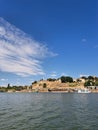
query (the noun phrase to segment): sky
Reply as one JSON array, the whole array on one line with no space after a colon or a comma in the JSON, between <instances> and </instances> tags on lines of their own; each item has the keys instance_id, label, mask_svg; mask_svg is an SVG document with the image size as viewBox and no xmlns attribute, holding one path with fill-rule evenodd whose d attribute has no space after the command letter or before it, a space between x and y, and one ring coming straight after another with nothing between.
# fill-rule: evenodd
<instances>
[{"instance_id":1,"label":"sky","mask_svg":"<svg viewBox=\"0 0 98 130\"><path fill-rule=\"evenodd\" d=\"M42 79L46 79L50 77L53 78L57 78L63 76L70 76L76 78L83 76L87 76L91 75L98 76L98 57L97 59L98 53L98 0L0 0L0 86L5 86L9 83L12 85L30 85L33 81Z\"/></svg>"}]
</instances>

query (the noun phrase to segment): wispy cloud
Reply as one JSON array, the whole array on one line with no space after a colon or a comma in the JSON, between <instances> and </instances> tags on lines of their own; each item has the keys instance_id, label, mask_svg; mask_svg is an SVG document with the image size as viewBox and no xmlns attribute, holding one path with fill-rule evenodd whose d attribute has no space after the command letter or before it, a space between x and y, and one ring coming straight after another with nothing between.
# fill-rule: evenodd
<instances>
[{"instance_id":1,"label":"wispy cloud","mask_svg":"<svg viewBox=\"0 0 98 130\"><path fill-rule=\"evenodd\" d=\"M80 74L80 77L88 77L90 75L84 74Z\"/></svg>"},{"instance_id":2,"label":"wispy cloud","mask_svg":"<svg viewBox=\"0 0 98 130\"><path fill-rule=\"evenodd\" d=\"M44 72L41 65L42 61L42 59L46 57L47 56L55 56L56 54L52 52L49 51L47 46L38 42L34 40L29 36L21 30L17 28L13 25L12 25L6 21L2 18L0 18L0 71L10 72L21 76L36 75L43 75L44 73Z\"/></svg>"},{"instance_id":3,"label":"wispy cloud","mask_svg":"<svg viewBox=\"0 0 98 130\"><path fill-rule=\"evenodd\" d=\"M8 81L8 79L2 78L0 80L3 81Z\"/></svg>"},{"instance_id":4,"label":"wispy cloud","mask_svg":"<svg viewBox=\"0 0 98 130\"><path fill-rule=\"evenodd\" d=\"M87 40L88 39L84 38L83 37L82 42L86 42Z\"/></svg>"},{"instance_id":5,"label":"wispy cloud","mask_svg":"<svg viewBox=\"0 0 98 130\"><path fill-rule=\"evenodd\" d=\"M55 71L51 73L50 76L50 77L54 78L57 77L57 71L56 73Z\"/></svg>"},{"instance_id":6,"label":"wispy cloud","mask_svg":"<svg viewBox=\"0 0 98 130\"><path fill-rule=\"evenodd\" d=\"M98 48L98 45L95 45L94 47L95 49Z\"/></svg>"},{"instance_id":7,"label":"wispy cloud","mask_svg":"<svg viewBox=\"0 0 98 130\"><path fill-rule=\"evenodd\" d=\"M63 72L62 74L61 72L61 76L69 76L69 75Z\"/></svg>"}]
</instances>

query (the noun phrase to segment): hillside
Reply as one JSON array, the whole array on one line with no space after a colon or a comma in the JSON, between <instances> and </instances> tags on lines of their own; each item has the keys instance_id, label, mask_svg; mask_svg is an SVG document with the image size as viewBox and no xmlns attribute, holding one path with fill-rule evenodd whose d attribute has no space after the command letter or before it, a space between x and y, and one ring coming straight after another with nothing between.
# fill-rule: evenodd
<instances>
[{"instance_id":1,"label":"hillside","mask_svg":"<svg viewBox=\"0 0 98 130\"><path fill-rule=\"evenodd\" d=\"M43 92L54 91L67 91L65 92L70 91L72 91L76 89L83 88L84 88L84 83L75 83L77 82L73 83L75 82L71 83L62 83L59 81L52 81L42 80L44 81L39 81L36 83L32 85L32 90L35 91Z\"/></svg>"}]
</instances>

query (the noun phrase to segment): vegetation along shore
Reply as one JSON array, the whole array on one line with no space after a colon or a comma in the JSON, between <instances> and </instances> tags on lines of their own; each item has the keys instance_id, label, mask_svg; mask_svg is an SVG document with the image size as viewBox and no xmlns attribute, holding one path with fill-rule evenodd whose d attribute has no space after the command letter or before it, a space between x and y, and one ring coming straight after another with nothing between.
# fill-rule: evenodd
<instances>
[{"instance_id":1,"label":"vegetation along shore","mask_svg":"<svg viewBox=\"0 0 98 130\"><path fill-rule=\"evenodd\" d=\"M10 86L10 85L9 83L6 87L2 87L1 85L0 90L0 92L67 92L65 93L69 92L72 93L76 91L77 90L81 89L85 89L86 88L92 92L98 92L98 77L94 76L90 76L86 77L85 76L75 79L71 78L73 77L67 76L61 76L61 77L56 79L54 78L49 78L45 80L41 79L42 80L32 82L32 84L31 85L21 86Z\"/></svg>"}]
</instances>

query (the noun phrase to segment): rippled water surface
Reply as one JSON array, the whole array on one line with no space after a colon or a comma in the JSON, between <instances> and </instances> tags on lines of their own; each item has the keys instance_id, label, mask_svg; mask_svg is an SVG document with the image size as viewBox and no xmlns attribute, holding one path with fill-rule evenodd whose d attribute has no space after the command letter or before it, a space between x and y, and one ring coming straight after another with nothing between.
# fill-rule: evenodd
<instances>
[{"instance_id":1,"label":"rippled water surface","mask_svg":"<svg viewBox=\"0 0 98 130\"><path fill-rule=\"evenodd\" d=\"M57 93L59 94L53 93L0 93L0 130L98 130L98 94L64 94Z\"/></svg>"}]
</instances>

